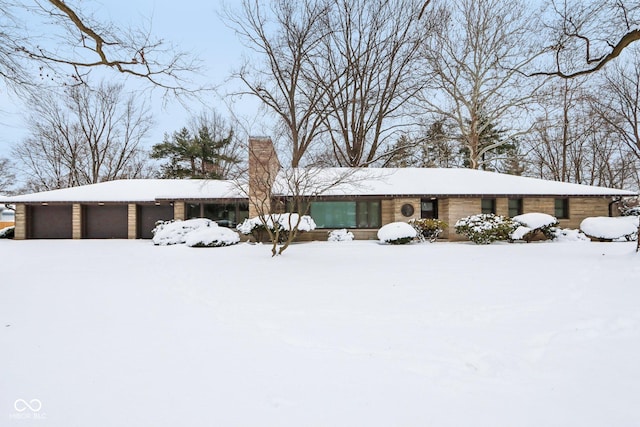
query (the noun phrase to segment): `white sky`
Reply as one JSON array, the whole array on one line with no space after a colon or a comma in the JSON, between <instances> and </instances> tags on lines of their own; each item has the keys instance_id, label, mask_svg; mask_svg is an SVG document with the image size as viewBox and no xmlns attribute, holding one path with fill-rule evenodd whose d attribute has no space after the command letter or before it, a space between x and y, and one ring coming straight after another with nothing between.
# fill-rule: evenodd
<instances>
[{"instance_id":1,"label":"white sky","mask_svg":"<svg viewBox=\"0 0 640 427\"><path fill-rule=\"evenodd\" d=\"M96 17L105 17L120 26L147 27L150 18L152 35L177 45L180 50L194 52L203 62L204 67L201 83L212 85L222 85L234 67L239 65L244 49L234 32L224 25L218 15L222 5L220 1L190 0L180 2L178 7L174 1L162 0L113 0L91 3L96 9ZM19 101L2 90L0 94L0 157L8 157L12 145L27 135L23 118L27 112ZM203 108L202 104L192 103L187 106L193 110L189 111L178 102L171 101L164 109L159 105L153 108L156 124L147 143L149 145L161 141L164 133L174 131L185 125L191 113L197 115ZM210 103L221 113L227 115L226 107L221 99L212 96ZM256 103L245 102L239 113L251 115L256 111ZM227 2L233 6L235 2Z\"/></svg>"}]
</instances>

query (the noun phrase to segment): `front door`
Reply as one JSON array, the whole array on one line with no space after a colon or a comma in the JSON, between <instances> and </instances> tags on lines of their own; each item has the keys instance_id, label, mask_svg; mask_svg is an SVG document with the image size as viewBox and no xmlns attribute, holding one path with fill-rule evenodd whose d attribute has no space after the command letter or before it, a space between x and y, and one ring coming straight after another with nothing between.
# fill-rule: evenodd
<instances>
[{"instance_id":1,"label":"front door","mask_svg":"<svg viewBox=\"0 0 640 427\"><path fill-rule=\"evenodd\" d=\"M421 199L421 218L436 219L438 218L438 206L437 199L434 198L430 199Z\"/></svg>"}]
</instances>

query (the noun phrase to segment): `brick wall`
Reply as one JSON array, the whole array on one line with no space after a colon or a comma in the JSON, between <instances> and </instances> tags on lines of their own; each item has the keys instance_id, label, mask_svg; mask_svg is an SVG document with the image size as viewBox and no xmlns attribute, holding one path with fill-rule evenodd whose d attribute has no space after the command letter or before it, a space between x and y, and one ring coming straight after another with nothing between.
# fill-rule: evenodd
<instances>
[{"instance_id":1,"label":"brick wall","mask_svg":"<svg viewBox=\"0 0 640 427\"><path fill-rule=\"evenodd\" d=\"M72 204L72 239L82 239L82 206L79 204Z\"/></svg>"},{"instance_id":2,"label":"brick wall","mask_svg":"<svg viewBox=\"0 0 640 427\"><path fill-rule=\"evenodd\" d=\"M256 137L249 137L249 216L252 217L271 212L271 188L273 183L280 168L280 164L271 139L267 137L260 138Z\"/></svg>"},{"instance_id":3,"label":"brick wall","mask_svg":"<svg viewBox=\"0 0 640 427\"><path fill-rule=\"evenodd\" d=\"M569 219L559 221L562 228L569 228L578 229L582 221L587 217L600 216L609 217L609 204L611 200L608 198L593 197L589 198L582 198L576 197L569 199Z\"/></svg>"},{"instance_id":4,"label":"brick wall","mask_svg":"<svg viewBox=\"0 0 640 427\"><path fill-rule=\"evenodd\" d=\"M26 215L27 207L25 204L17 204L15 214L15 229L14 240L22 240L26 239L27 235L27 213Z\"/></svg>"},{"instance_id":5,"label":"brick wall","mask_svg":"<svg viewBox=\"0 0 640 427\"><path fill-rule=\"evenodd\" d=\"M137 239L137 204L128 204L128 213L127 218L128 223L127 225L128 239Z\"/></svg>"},{"instance_id":6,"label":"brick wall","mask_svg":"<svg viewBox=\"0 0 640 427\"><path fill-rule=\"evenodd\" d=\"M174 202L174 219L177 220L185 220L186 218L186 206L185 202Z\"/></svg>"}]
</instances>

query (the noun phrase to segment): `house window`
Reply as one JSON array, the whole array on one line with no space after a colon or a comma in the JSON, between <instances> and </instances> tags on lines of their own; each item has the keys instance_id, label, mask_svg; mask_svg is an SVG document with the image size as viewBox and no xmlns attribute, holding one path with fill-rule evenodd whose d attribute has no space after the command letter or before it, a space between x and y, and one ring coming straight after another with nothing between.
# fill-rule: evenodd
<instances>
[{"instance_id":1,"label":"house window","mask_svg":"<svg viewBox=\"0 0 640 427\"><path fill-rule=\"evenodd\" d=\"M186 210L187 218L207 218L217 222L219 225L233 228L239 223L248 217L248 203L188 203L186 206Z\"/></svg>"},{"instance_id":2,"label":"house window","mask_svg":"<svg viewBox=\"0 0 640 427\"><path fill-rule=\"evenodd\" d=\"M493 198L485 198L481 199L481 210L483 214L495 214L496 212L496 200Z\"/></svg>"},{"instance_id":3,"label":"house window","mask_svg":"<svg viewBox=\"0 0 640 427\"><path fill-rule=\"evenodd\" d=\"M376 228L381 226L380 201L321 201L321 202L311 202L310 214L316 224L317 228Z\"/></svg>"},{"instance_id":4,"label":"house window","mask_svg":"<svg viewBox=\"0 0 640 427\"><path fill-rule=\"evenodd\" d=\"M565 198L558 198L560 199L555 199L555 217L558 219L568 219L569 217L569 199Z\"/></svg>"},{"instance_id":5,"label":"house window","mask_svg":"<svg viewBox=\"0 0 640 427\"><path fill-rule=\"evenodd\" d=\"M421 218L436 219L438 218L438 206L437 199L421 199Z\"/></svg>"},{"instance_id":6,"label":"house window","mask_svg":"<svg viewBox=\"0 0 640 427\"><path fill-rule=\"evenodd\" d=\"M509 199L508 202L509 217L513 218L514 217L522 214L523 212L523 203L522 199L518 198L519 199Z\"/></svg>"}]
</instances>

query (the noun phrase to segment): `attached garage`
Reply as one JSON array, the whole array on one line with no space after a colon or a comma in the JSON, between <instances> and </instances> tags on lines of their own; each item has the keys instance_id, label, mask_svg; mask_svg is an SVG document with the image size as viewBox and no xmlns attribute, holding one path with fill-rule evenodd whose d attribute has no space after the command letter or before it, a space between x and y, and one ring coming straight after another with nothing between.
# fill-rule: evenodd
<instances>
[{"instance_id":1,"label":"attached garage","mask_svg":"<svg viewBox=\"0 0 640 427\"><path fill-rule=\"evenodd\" d=\"M151 232L155 226L155 224L158 220L162 220L166 221L174 218L174 209L172 204L143 204L137 206L137 238L147 239L151 239L153 236Z\"/></svg>"},{"instance_id":2,"label":"attached garage","mask_svg":"<svg viewBox=\"0 0 640 427\"><path fill-rule=\"evenodd\" d=\"M128 236L128 206L125 204L96 204L94 205L83 205L82 210L83 238L92 239L126 239Z\"/></svg>"},{"instance_id":3,"label":"attached garage","mask_svg":"<svg viewBox=\"0 0 640 427\"><path fill-rule=\"evenodd\" d=\"M41 205L31 205L27 206L27 216L28 220L27 227L27 237L31 239L68 239L72 238L72 205L62 205L45 204Z\"/></svg>"}]
</instances>

